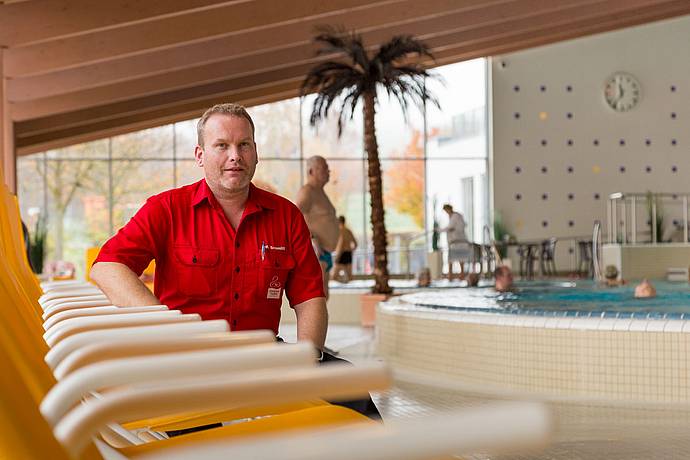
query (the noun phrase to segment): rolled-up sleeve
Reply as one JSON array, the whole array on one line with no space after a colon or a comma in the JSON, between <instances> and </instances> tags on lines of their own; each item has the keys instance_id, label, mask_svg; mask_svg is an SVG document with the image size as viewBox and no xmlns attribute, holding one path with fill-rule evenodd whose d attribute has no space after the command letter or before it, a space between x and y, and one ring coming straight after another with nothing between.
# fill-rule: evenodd
<instances>
[{"instance_id":1,"label":"rolled-up sleeve","mask_svg":"<svg viewBox=\"0 0 690 460\"><path fill-rule=\"evenodd\" d=\"M139 211L131 218L129 222L104 244L94 262L117 262L125 265L139 276L152 260L156 258L161 249L158 245L166 240L170 222L169 207L165 205L164 200L159 196L155 196L148 199Z\"/></svg>"}]
</instances>

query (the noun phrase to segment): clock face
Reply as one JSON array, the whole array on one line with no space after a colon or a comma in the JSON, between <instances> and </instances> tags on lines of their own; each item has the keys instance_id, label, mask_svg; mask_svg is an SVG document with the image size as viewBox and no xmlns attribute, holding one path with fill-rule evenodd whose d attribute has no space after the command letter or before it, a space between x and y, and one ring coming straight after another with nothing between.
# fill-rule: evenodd
<instances>
[{"instance_id":1,"label":"clock face","mask_svg":"<svg viewBox=\"0 0 690 460\"><path fill-rule=\"evenodd\" d=\"M609 106L616 111L623 112L630 110L636 106L639 101L641 95L640 86L637 80L631 75L624 73L616 73L607 80L604 93L605 99Z\"/></svg>"}]
</instances>

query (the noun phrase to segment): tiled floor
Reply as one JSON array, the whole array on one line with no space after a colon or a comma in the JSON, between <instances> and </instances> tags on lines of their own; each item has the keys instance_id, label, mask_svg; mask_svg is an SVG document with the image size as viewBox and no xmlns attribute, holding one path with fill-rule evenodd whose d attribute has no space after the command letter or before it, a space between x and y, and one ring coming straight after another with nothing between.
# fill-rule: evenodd
<instances>
[{"instance_id":1,"label":"tiled floor","mask_svg":"<svg viewBox=\"0 0 690 460\"><path fill-rule=\"evenodd\" d=\"M553 439L547 447L538 452L514 454L491 455L476 453L463 457L474 460L562 460L569 459L578 460L686 459L690 459L690 404L684 407L636 407L618 404L558 402L546 402L554 415L555 422ZM398 380L390 391L372 395L385 420L410 416L436 413L441 411L481 405L501 398L496 396L472 393L444 382L443 387ZM374 330L351 326L330 326L326 346L339 352L341 356L354 362L375 359ZM281 330L281 335L288 341L294 340L295 329L288 326Z\"/></svg>"}]
</instances>

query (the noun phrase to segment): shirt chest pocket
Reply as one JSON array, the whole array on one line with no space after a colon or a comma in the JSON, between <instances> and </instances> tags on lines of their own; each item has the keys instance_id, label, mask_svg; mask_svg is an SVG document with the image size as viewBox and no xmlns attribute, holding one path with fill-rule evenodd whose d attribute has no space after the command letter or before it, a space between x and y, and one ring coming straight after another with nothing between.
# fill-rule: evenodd
<instances>
[{"instance_id":1,"label":"shirt chest pocket","mask_svg":"<svg viewBox=\"0 0 690 460\"><path fill-rule=\"evenodd\" d=\"M278 251L267 251L265 255L259 264L259 278L261 283L258 294L261 299L267 301L281 301L283 292L290 273L295 268L295 261L292 255L286 252Z\"/></svg>"},{"instance_id":2,"label":"shirt chest pocket","mask_svg":"<svg viewBox=\"0 0 690 460\"><path fill-rule=\"evenodd\" d=\"M174 276L177 281L180 292L190 297L203 297L211 295L217 291L219 274L218 267L220 256L219 250L215 249L205 249L188 246L174 246L174 256L176 264Z\"/></svg>"}]
</instances>

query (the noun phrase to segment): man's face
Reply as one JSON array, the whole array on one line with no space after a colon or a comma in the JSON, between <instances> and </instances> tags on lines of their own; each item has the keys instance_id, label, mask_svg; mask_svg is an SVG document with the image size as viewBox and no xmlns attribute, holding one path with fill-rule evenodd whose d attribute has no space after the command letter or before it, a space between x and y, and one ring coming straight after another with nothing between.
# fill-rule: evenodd
<instances>
[{"instance_id":1,"label":"man's face","mask_svg":"<svg viewBox=\"0 0 690 460\"><path fill-rule=\"evenodd\" d=\"M320 185L324 185L329 182L330 176L330 171L327 162L323 159L318 159L312 167L312 175Z\"/></svg>"},{"instance_id":2,"label":"man's face","mask_svg":"<svg viewBox=\"0 0 690 460\"><path fill-rule=\"evenodd\" d=\"M195 150L195 156L198 166L203 167L206 180L214 194L236 193L247 189L255 172L258 159L252 129L249 121L242 117L223 114L214 114L208 119L204 128L204 147L197 146Z\"/></svg>"},{"instance_id":3,"label":"man's face","mask_svg":"<svg viewBox=\"0 0 690 460\"><path fill-rule=\"evenodd\" d=\"M496 277L495 282L495 289L500 292L504 292L508 290L512 287L513 283L513 276L511 272L508 272Z\"/></svg>"}]
</instances>

